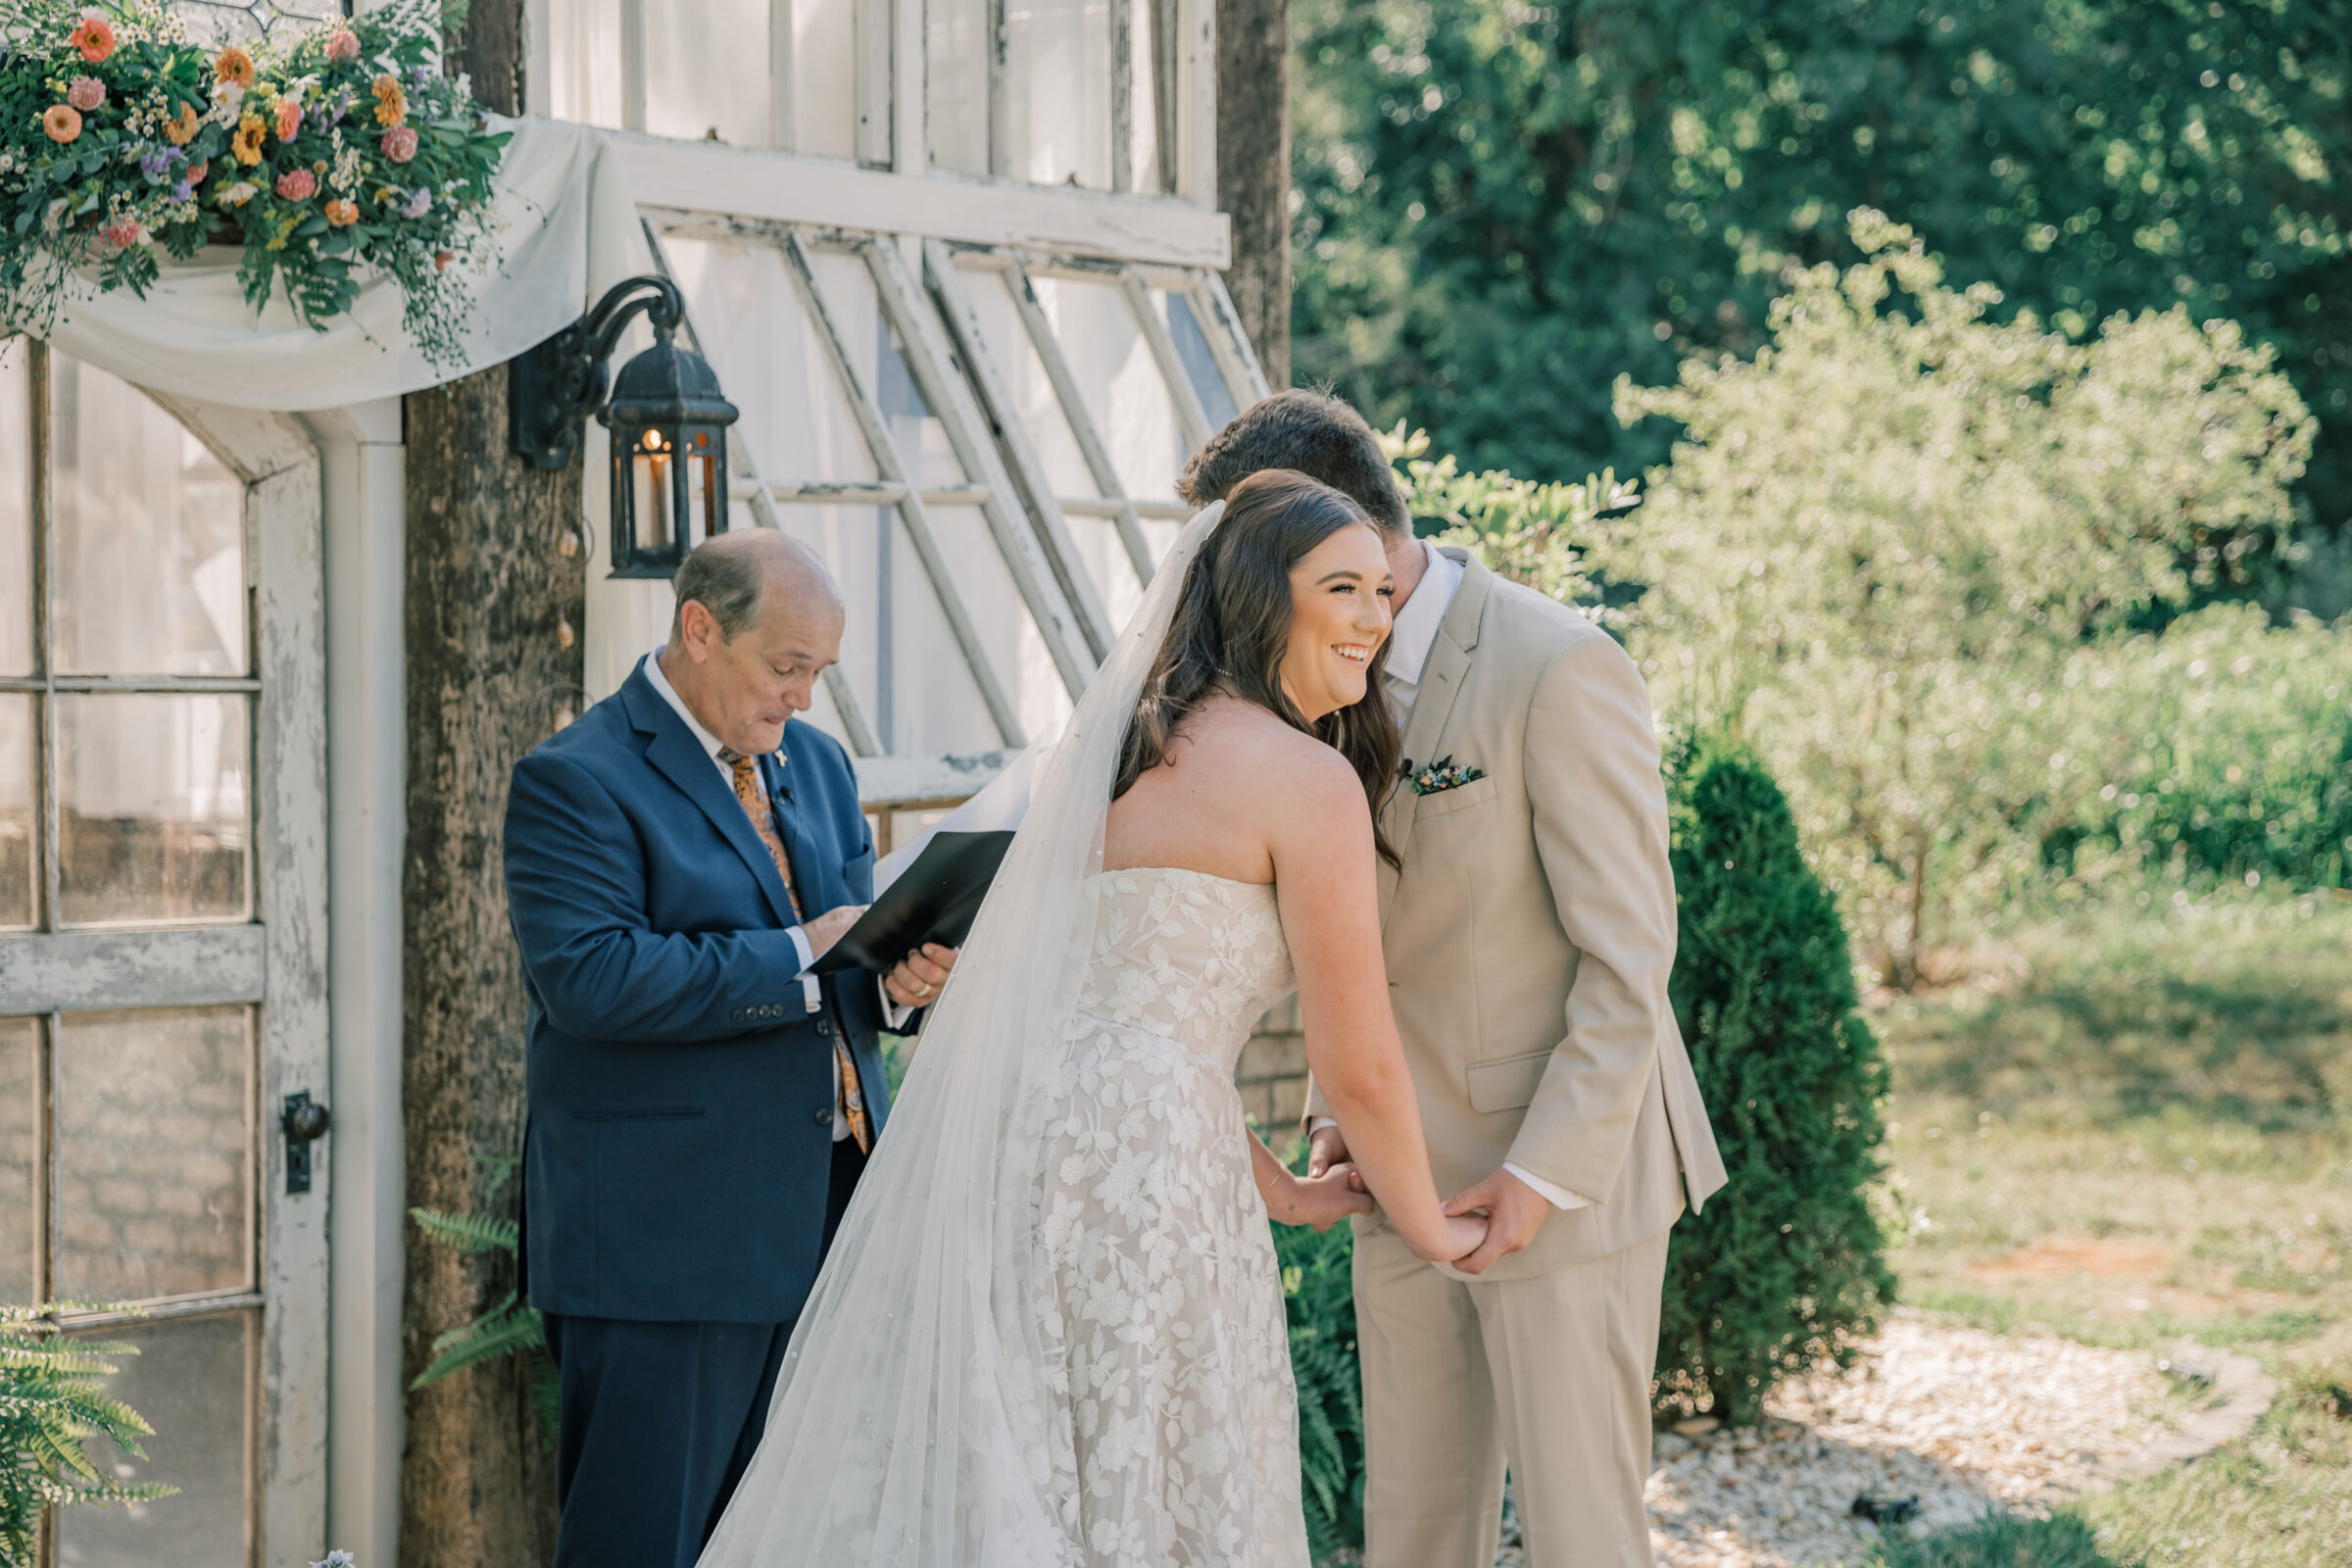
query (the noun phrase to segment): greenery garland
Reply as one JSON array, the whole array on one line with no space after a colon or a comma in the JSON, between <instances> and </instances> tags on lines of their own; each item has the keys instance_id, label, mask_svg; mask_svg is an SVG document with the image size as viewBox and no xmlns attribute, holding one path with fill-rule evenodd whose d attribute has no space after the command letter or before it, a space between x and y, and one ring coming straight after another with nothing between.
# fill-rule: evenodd
<instances>
[{"instance_id":1,"label":"greenery garland","mask_svg":"<svg viewBox=\"0 0 2352 1568\"><path fill-rule=\"evenodd\" d=\"M240 284L257 312L279 286L299 318L318 330L349 312L369 276L390 275L405 293L404 325L431 364L457 365L471 298L464 259L487 236L494 174L510 133L491 131L465 79L443 76L438 61L441 28L455 24L438 0L395 0L365 15L275 40L209 49L189 40L180 20L152 0L78 6L59 0L0 0L0 321L45 334L75 276L143 295L159 276L158 251L187 261L207 242L241 245Z\"/></svg>"}]
</instances>

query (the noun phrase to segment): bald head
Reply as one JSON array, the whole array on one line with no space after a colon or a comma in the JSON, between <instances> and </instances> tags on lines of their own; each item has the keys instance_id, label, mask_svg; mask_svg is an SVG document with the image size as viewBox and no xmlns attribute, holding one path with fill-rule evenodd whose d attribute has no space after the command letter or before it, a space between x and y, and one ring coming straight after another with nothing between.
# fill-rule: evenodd
<instances>
[{"instance_id":1,"label":"bald head","mask_svg":"<svg viewBox=\"0 0 2352 1568\"><path fill-rule=\"evenodd\" d=\"M773 529L754 529L713 535L689 554L672 582L677 608L673 617L672 640L682 633L684 609L690 600L707 608L725 637L731 640L757 621L771 602L791 614L827 613L838 619L844 609L840 591L819 557L799 541Z\"/></svg>"},{"instance_id":2,"label":"bald head","mask_svg":"<svg viewBox=\"0 0 2352 1568\"><path fill-rule=\"evenodd\" d=\"M669 640L662 655L662 673L703 725L729 747L749 756L775 751L789 717L812 707L815 679L838 659L847 614L840 592L821 561L802 543L774 530L757 529L716 535L691 552L673 580L676 605Z\"/></svg>"}]
</instances>

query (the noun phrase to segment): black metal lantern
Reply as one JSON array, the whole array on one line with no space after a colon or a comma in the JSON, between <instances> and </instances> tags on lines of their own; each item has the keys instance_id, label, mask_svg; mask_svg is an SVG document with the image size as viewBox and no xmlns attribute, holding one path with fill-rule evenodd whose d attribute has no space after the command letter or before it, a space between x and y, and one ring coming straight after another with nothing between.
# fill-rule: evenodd
<instances>
[{"instance_id":1,"label":"black metal lantern","mask_svg":"<svg viewBox=\"0 0 2352 1568\"><path fill-rule=\"evenodd\" d=\"M706 361L673 341L684 313L682 299L667 278L641 275L614 286L587 316L514 362L511 373L511 446L538 467L566 466L577 451L581 423L591 412L611 431L612 577L669 578L697 543L728 527L727 427L739 416ZM646 314L657 342L622 368L607 406L608 359L629 319Z\"/></svg>"}]
</instances>

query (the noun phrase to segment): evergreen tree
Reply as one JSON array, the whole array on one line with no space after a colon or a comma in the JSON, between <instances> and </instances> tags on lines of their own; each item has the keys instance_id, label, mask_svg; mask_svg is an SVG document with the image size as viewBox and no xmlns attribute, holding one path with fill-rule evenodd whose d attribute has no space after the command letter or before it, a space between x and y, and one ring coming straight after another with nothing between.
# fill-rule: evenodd
<instances>
[{"instance_id":1,"label":"evergreen tree","mask_svg":"<svg viewBox=\"0 0 2352 1568\"><path fill-rule=\"evenodd\" d=\"M1711 738L1681 747L1670 773L1673 864L1680 906L1680 950L1670 991L1730 1176L1730 1185L1673 1230L1658 1348L1661 1402L1749 1424L1779 1378L1827 1361L1847 1364L1855 1338L1871 1332L1894 1289L1868 1191L1877 1176L1886 1071L1872 1031L1858 1014L1846 938L1834 902L1803 858L1786 798L1763 767L1735 744Z\"/></svg>"}]
</instances>

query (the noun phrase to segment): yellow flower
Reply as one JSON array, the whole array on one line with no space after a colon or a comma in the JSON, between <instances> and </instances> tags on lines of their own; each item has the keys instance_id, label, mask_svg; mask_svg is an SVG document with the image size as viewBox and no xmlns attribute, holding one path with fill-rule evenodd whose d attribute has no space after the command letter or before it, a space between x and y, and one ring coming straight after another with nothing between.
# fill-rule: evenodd
<instances>
[{"instance_id":1,"label":"yellow flower","mask_svg":"<svg viewBox=\"0 0 2352 1568\"><path fill-rule=\"evenodd\" d=\"M407 108L405 93L396 77L387 75L376 78L372 85L372 93L376 103L374 115L379 125L390 127L402 124L405 120Z\"/></svg>"},{"instance_id":2,"label":"yellow flower","mask_svg":"<svg viewBox=\"0 0 2352 1568\"><path fill-rule=\"evenodd\" d=\"M232 45L222 49L215 58L216 80L235 83L240 87L251 87L255 79L255 67L251 56L241 47Z\"/></svg>"},{"instance_id":3,"label":"yellow flower","mask_svg":"<svg viewBox=\"0 0 2352 1568\"><path fill-rule=\"evenodd\" d=\"M232 137L231 152L237 163L248 168L257 165L262 161L262 143L265 130L265 122L261 116L249 113L241 116L237 130Z\"/></svg>"}]
</instances>

